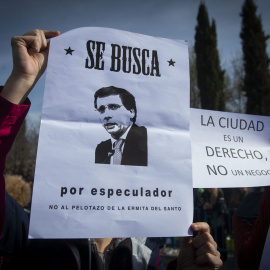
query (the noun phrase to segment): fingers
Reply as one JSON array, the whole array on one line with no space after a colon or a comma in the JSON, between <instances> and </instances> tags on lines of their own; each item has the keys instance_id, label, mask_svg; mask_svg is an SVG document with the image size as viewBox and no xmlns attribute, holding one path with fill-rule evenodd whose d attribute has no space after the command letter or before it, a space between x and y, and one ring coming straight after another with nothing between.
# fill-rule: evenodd
<instances>
[{"instance_id":1,"label":"fingers","mask_svg":"<svg viewBox=\"0 0 270 270\"><path fill-rule=\"evenodd\" d=\"M194 231L209 232L210 234L210 229L209 225L205 222L195 222L197 223L192 223L191 225L191 229Z\"/></svg>"},{"instance_id":2,"label":"fingers","mask_svg":"<svg viewBox=\"0 0 270 270\"><path fill-rule=\"evenodd\" d=\"M33 38L33 39L30 45L31 49L36 50L34 51L38 52L42 51L47 48L47 40L48 38L52 38L59 35L60 33L59 31L55 31L39 30L33 30L30 32L25 34L24 36L32 36Z\"/></svg>"},{"instance_id":3,"label":"fingers","mask_svg":"<svg viewBox=\"0 0 270 270\"><path fill-rule=\"evenodd\" d=\"M43 34L44 34L44 35L48 40L48 38L52 38L61 34L60 33L59 31L51 31L45 30L35 29L30 31L29 31L22 36L34 36L40 34L38 33Z\"/></svg>"},{"instance_id":4,"label":"fingers","mask_svg":"<svg viewBox=\"0 0 270 270\"><path fill-rule=\"evenodd\" d=\"M38 29L33 37L32 35L32 39L28 44L30 47L29 53L33 52L37 52L44 51L47 47L47 41L43 31L39 30Z\"/></svg>"},{"instance_id":5,"label":"fingers","mask_svg":"<svg viewBox=\"0 0 270 270\"><path fill-rule=\"evenodd\" d=\"M214 255L217 255L217 245L215 241L209 231L209 227L207 224L208 228L205 226L204 228L206 229L201 230L197 236L193 239L193 245L196 250L196 253L198 256L203 254L206 253L210 253Z\"/></svg>"},{"instance_id":6,"label":"fingers","mask_svg":"<svg viewBox=\"0 0 270 270\"><path fill-rule=\"evenodd\" d=\"M29 51L40 52L46 49L47 47L47 39L50 38L60 35L60 31L52 31L40 30L36 29L26 33L22 36L14 36L11 41L12 47L16 49L16 47L22 46L28 49Z\"/></svg>"},{"instance_id":7,"label":"fingers","mask_svg":"<svg viewBox=\"0 0 270 270\"><path fill-rule=\"evenodd\" d=\"M219 251L217 250L217 246L215 242L210 239L211 240L204 240L206 241L197 238L196 240L195 238L193 244L196 250L196 256L198 257L208 253L213 255L215 256L219 255ZM198 245L198 240L200 240L200 242Z\"/></svg>"},{"instance_id":8,"label":"fingers","mask_svg":"<svg viewBox=\"0 0 270 270\"><path fill-rule=\"evenodd\" d=\"M33 30L28 32L22 36L14 36L11 41L12 48L13 62L13 67L12 72L4 87L1 92L1 95L11 102L16 104L20 104L24 102L27 96L33 88L36 83L45 70L47 65L48 55L49 46L48 45L47 39L60 35L60 31L53 31Z\"/></svg>"},{"instance_id":9,"label":"fingers","mask_svg":"<svg viewBox=\"0 0 270 270\"><path fill-rule=\"evenodd\" d=\"M206 269L219 269L223 264L222 260L220 258L220 254L217 256L215 256L211 254L207 253L208 254L205 254L196 258L196 264L202 266L206 266L207 264L208 268Z\"/></svg>"},{"instance_id":10,"label":"fingers","mask_svg":"<svg viewBox=\"0 0 270 270\"><path fill-rule=\"evenodd\" d=\"M60 31L51 31L43 30L44 34L47 39L55 37L59 35L60 35Z\"/></svg>"},{"instance_id":11,"label":"fingers","mask_svg":"<svg viewBox=\"0 0 270 270\"><path fill-rule=\"evenodd\" d=\"M199 265L208 265L212 267L213 269L217 269L223 265L222 261L220 258L220 254L218 250L217 249L217 245L215 241L210 233L210 229L208 224L204 222L200 222L196 223L192 223L191 228L195 231L199 231L199 233L193 240L193 245L195 249L196 257L196 263Z\"/></svg>"},{"instance_id":12,"label":"fingers","mask_svg":"<svg viewBox=\"0 0 270 270\"><path fill-rule=\"evenodd\" d=\"M60 35L60 31L52 31L40 30L36 29L26 33L22 36L14 36L11 41L13 55L13 59L14 69L17 74L23 74L32 75L36 76L41 70L43 72L46 66L46 62L48 57L48 47L47 38L51 38Z\"/></svg>"},{"instance_id":13,"label":"fingers","mask_svg":"<svg viewBox=\"0 0 270 270\"><path fill-rule=\"evenodd\" d=\"M181 246L193 245L193 241L192 237L183 237L181 240Z\"/></svg>"},{"instance_id":14,"label":"fingers","mask_svg":"<svg viewBox=\"0 0 270 270\"><path fill-rule=\"evenodd\" d=\"M215 249L217 249L217 245L211 234L207 232L200 232L199 235L196 236L193 240L193 244L196 249L200 249L199 248L207 243L209 243L214 246Z\"/></svg>"},{"instance_id":15,"label":"fingers","mask_svg":"<svg viewBox=\"0 0 270 270\"><path fill-rule=\"evenodd\" d=\"M220 258L220 253L217 249L217 246L215 242L212 237L208 237L207 233L202 234L202 236L208 240L204 240L200 239L199 247L197 248L195 247L196 249L196 264L201 266L206 265L210 266L212 270L213 269L218 269L222 266L223 262ZM197 236L197 239L194 239L194 243L193 241L194 246L198 245L198 241L196 242L201 236Z\"/></svg>"}]
</instances>

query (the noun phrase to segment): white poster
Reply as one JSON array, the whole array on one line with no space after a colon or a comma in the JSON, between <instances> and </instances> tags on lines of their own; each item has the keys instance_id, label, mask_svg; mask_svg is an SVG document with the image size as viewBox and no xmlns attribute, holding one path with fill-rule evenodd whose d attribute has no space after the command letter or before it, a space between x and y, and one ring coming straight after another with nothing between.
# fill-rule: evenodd
<instances>
[{"instance_id":1,"label":"white poster","mask_svg":"<svg viewBox=\"0 0 270 270\"><path fill-rule=\"evenodd\" d=\"M190 128L192 144L192 158L193 184L195 188L234 187L241 187L264 186L270 185L270 117L249 115L197 109L191 109L191 124Z\"/></svg>"},{"instance_id":2,"label":"white poster","mask_svg":"<svg viewBox=\"0 0 270 270\"><path fill-rule=\"evenodd\" d=\"M81 28L70 31L51 40L38 149L30 227L30 236L36 238L134 237L182 236L190 234L189 227L192 222L193 211L191 153L189 126L189 66L187 42L153 37L105 28Z\"/></svg>"}]
</instances>

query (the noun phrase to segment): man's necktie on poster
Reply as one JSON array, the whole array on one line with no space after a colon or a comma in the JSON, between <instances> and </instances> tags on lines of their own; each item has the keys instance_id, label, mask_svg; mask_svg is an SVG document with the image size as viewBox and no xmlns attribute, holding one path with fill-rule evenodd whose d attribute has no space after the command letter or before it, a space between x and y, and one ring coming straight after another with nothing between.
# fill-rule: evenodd
<instances>
[{"instance_id":1,"label":"man's necktie on poster","mask_svg":"<svg viewBox=\"0 0 270 270\"><path fill-rule=\"evenodd\" d=\"M117 140L119 141L114 142L113 147L114 145L114 147L113 164L116 165L120 165L121 163L122 157L122 153L121 148L124 142L124 140L122 139Z\"/></svg>"}]
</instances>

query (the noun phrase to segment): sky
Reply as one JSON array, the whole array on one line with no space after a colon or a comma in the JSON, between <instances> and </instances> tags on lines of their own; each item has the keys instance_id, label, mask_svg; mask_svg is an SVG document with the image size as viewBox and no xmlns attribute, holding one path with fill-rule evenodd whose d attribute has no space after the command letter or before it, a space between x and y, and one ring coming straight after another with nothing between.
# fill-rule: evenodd
<instances>
[{"instance_id":1,"label":"sky","mask_svg":"<svg viewBox=\"0 0 270 270\"><path fill-rule=\"evenodd\" d=\"M2 0L0 6L0 25L1 29L0 34L1 45L0 54L0 85L4 85L12 69L12 58L10 42L11 37L15 35L21 35L30 30L36 28L50 30L58 30L63 33L76 28L93 26L113 28L137 33L166 38L188 40L190 46L194 45L195 28L197 23L196 19L199 5L202 0ZM244 0L204 0L210 19L215 19L217 28L218 47L222 66L230 73L232 59L241 54L241 41L239 35L241 28L241 20L240 13ZM35 120L40 118L45 82L45 73L39 81L30 95L32 105L29 113L30 119ZM257 14L261 15L264 30L266 34L270 34L270 0L253 0L258 7ZM268 40L268 53L270 56L270 44Z\"/></svg>"}]
</instances>

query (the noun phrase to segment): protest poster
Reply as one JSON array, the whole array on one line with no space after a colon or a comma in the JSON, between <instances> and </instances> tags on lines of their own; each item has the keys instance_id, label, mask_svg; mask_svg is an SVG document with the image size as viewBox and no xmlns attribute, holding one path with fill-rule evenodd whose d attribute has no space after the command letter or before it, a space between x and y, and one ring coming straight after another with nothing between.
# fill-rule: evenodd
<instances>
[{"instance_id":1,"label":"protest poster","mask_svg":"<svg viewBox=\"0 0 270 270\"><path fill-rule=\"evenodd\" d=\"M243 187L266 186L270 185L270 118L265 116L260 116L196 109L191 109L190 129L192 145L192 158L193 184L195 188L210 188Z\"/></svg>"},{"instance_id":2,"label":"protest poster","mask_svg":"<svg viewBox=\"0 0 270 270\"><path fill-rule=\"evenodd\" d=\"M186 41L163 39L112 29L87 27L73 30L51 40L46 79L36 166L29 235L33 238L61 238L182 236L190 234L189 226L192 222L193 210L191 151L189 127L189 71L188 46Z\"/></svg>"}]
</instances>

